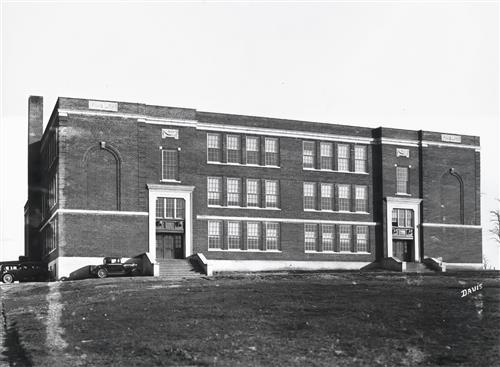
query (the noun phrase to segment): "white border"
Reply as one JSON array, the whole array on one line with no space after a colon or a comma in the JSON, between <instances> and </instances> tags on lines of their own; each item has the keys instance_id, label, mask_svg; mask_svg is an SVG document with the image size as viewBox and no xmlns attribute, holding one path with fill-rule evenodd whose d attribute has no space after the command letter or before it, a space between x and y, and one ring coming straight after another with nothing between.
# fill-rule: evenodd
<instances>
[{"instance_id":1,"label":"white border","mask_svg":"<svg viewBox=\"0 0 500 367\"><path fill-rule=\"evenodd\" d=\"M453 224L433 223L422 223L422 226L427 227L440 227L447 228L445 227L452 228L463 228L478 229L482 229L482 226L480 225L473 225L457 224Z\"/></svg>"},{"instance_id":2,"label":"white border","mask_svg":"<svg viewBox=\"0 0 500 367\"><path fill-rule=\"evenodd\" d=\"M345 221L333 220L309 219L278 218L268 217L249 217L227 216L205 215L197 215L196 219L201 220L226 220L249 221L276 222L285 223L302 223L325 224L347 224L358 225L375 226L381 224L376 222Z\"/></svg>"}]
</instances>

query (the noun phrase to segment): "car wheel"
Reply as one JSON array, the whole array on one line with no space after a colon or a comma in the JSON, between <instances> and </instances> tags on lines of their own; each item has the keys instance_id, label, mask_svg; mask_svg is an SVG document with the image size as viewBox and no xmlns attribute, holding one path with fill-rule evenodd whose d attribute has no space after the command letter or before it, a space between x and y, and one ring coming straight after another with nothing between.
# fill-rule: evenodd
<instances>
[{"instance_id":1,"label":"car wheel","mask_svg":"<svg viewBox=\"0 0 500 367\"><path fill-rule=\"evenodd\" d=\"M97 273L97 276L100 278L106 278L107 276L108 275L106 270L104 269L99 269Z\"/></svg>"},{"instance_id":2,"label":"car wheel","mask_svg":"<svg viewBox=\"0 0 500 367\"><path fill-rule=\"evenodd\" d=\"M2 276L2 281L5 283L13 283L14 279L12 275L8 273Z\"/></svg>"}]
</instances>

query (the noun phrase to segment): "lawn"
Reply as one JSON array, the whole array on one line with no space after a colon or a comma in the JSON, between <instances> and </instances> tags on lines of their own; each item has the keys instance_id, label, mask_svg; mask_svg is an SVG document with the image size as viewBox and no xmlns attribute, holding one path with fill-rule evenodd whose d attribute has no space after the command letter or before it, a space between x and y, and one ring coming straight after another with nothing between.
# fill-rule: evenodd
<instances>
[{"instance_id":1,"label":"lawn","mask_svg":"<svg viewBox=\"0 0 500 367\"><path fill-rule=\"evenodd\" d=\"M174 365L217 366L425 366L445 365L490 366L499 364L500 280L497 273L471 273L410 275L373 272L248 274L179 281L170 281L146 277L5 285L1 286L2 313L5 322L0 335L4 345L3 360L17 366L168 366ZM480 283L483 288L463 297L461 291Z\"/></svg>"}]
</instances>

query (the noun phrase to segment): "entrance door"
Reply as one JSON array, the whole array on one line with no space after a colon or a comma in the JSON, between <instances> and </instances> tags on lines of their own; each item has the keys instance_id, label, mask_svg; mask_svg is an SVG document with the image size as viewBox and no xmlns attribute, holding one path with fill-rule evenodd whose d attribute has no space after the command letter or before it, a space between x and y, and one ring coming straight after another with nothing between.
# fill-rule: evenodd
<instances>
[{"instance_id":1,"label":"entrance door","mask_svg":"<svg viewBox=\"0 0 500 367\"><path fill-rule=\"evenodd\" d=\"M411 255L412 241L400 240L394 240L393 243L393 256L396 257L402 261L408 262L411 261Z\"/></svg>"},{"instance_id":2,"label":"entrance door","mask_svg":"<svg viewBox=\"0 0 500 367\"><path fill-rule=\"evenodd\" d=\"M156 259L162 259L183 258L183 237L181 234L157 233L156 238Z\"/></svg>"}]
</instances>

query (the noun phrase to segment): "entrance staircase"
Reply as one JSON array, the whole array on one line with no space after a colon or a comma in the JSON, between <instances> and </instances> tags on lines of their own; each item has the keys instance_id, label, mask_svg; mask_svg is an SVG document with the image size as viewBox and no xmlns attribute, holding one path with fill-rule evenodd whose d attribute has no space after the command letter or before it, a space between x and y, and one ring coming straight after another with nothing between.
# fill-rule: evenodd
<instances>
[{"instance_id":1,"label":"entrance staircase","mask_svg":"<svg viewBox=\"0 0 500 367\"><path fill-rule=\"evenodd\" d=\"M198 278L204 276L204 274L198 267L196 263L192 263L189 259L165 259L161 260L158 260L159 266L159 276L164 278L173 279L194 278Z\"/></svg>"},{"instance_id":2,"label":"entrance staircase","mask_svg":"<svg viewBox=\"0 0 500 367\"><path fill-rule=\"evenodd\" d=\"M432 263L425 259L423 263L415 262L406 262L402 261L397 258L393 257L388 257L383 259L380 263L381 268L400 272L409 273L431 273L445 271L441 268L439 268Z\"/></svg>"},{"instance_id":3,"label":"entrance staircase","mask_svg":"<svg viewBox=\"0 0 500 367\"><path fill-rule=\"evenodd\" d=\"M411 262L406 262L406 267L405 272L416 273L433 273L436 272L428 268L425 264L421 263Z\"/></svg>"}]
</instances>

